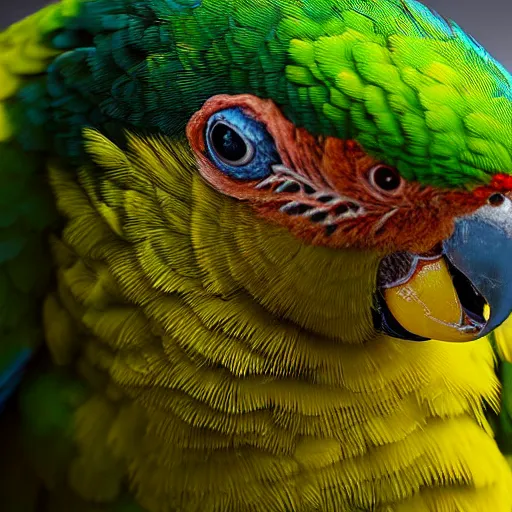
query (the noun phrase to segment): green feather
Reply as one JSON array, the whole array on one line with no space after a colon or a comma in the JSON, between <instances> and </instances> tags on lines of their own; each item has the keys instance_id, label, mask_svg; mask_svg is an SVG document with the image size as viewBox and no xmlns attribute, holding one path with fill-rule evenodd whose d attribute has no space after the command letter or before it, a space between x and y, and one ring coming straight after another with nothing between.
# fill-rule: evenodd
<instances>
[{"instance_id":1,"label":"green feather","mask_svg":"<svg viewBox=\"0 0 512 512\"><path fill-rule=\"evenodd\" d=\"M48 281L50 260L44 239L55 220L53 199L44 180L47 161L60 156L60 166L73 170L84 164L84 125L99 129L123 149L125 129L181 136L190 116L212 95L249 93L274 100L290 120L315 134L358 140L367 151L388 164L395 165L406 179L446 187L469 187L488 182L495 173L512 174L512 96L510 75L454 23L446 21L413 0L172 0L62 0L0 34L0 362L12 360L14 347L35 347L40 340L40 302ZM29 431L24 433L36 466L46 476L48 485L67 487L62 473L84 443L74 466L73 485L85 496L108 498L122 493L118 454L109 446L102 447L99 462L85 447L106 438L107 424L75 431L72 424L79 408L89 405L90 392L64 374L44 374L21 390L21 406ZM104 461L110 471L106 481L83 478L81 468L97 469ZM102 506L79 504L72 510L131 510L131 501ZM123 407L99 403L95 410L117 418L117 424L124 427ZM117 205L111 196L99 210L114 223ZM509 435L511 421L510 406L506 400L500 427ZM98 226L85 224L74 235L77 248L88 237L83 233ZM69 338L80 334L71 332L56 306L54 313ZM103 392L104 382L87 374L88 368L78 369ZM53 510L70 510L65 491L62 504L54 503ZM168 262L164 262L161 280L170 285ZM511 371L504 367L503 380L508 384ZM48 342L54 354L63 348ZM246 273L243 260L237 278ZM219 311L226 311L225 303L219 299ZM72 356L58 353L64 363ZM209 258L213 262L221 261L213 252ZM132 198L132 208L143 206ZM256 289L263 280L254 277ZM178 277L172 286L182 286ZM315 414L303 415L312 421Z\"/></svg>"},{"instance_id":2,"label":"green feather","mask_svg":"<svg viewBox=\"0 0 512 512\"><path fill-rule=\"evenodd\" d=\"M46 79L21 87L17 99L25 114L13 120L22 147L40 147L46 143L48 149L74 160L82 158L81 127L88 124L111 134L122 126L171 134L181 131L189 117L208 97L220 93L250 93L275 100L291 120L314 133L356 139L373 155L399 168L406 179L450 187L465 187L488 182L494 173L511 173L512 139L509 128L512 121L511 82L509 74L454 23L445 20L415 1L313 0L301 5L290 0L222 1L185 2L98 0L67 3L75 6L75 17L54 16L60 24L50 37L44 36L45 25L35 27L52 48L70 51L50 64Z\"/></svg>"}]
</instances>

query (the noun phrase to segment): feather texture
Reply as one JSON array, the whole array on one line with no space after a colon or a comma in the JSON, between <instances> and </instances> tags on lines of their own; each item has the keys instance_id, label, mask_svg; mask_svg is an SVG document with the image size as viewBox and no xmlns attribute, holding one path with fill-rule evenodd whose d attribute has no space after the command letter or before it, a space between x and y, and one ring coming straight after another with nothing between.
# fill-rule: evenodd
<instances>
[{"instance_id":1,"label":"feather texture","mask_svg":"<svg viewBox=\"0 0 512 512\"><path fill-rule=\"evenodd\" d=\"M368 153L397 168L407 180L459 189L487 183L495 173L512 173L511 92L509 74L460 28L412 0L223 0L62 0L0 34L0 363L7 360L0 395L18 383L10 377L41 339L41 319L52 365L40 368L20 390L21 442L45 490L41 491L43 512L75 511L270 511L355 510L511 512L512 475L493 438L484 408L499 409L499 386L492 347L486 339L470 344L409 344L379 335L373 329L370 313L380 254L307 246L284 230L260 220L247 205L216 193L195 173L196 163L183 134L190 115L212 95L248 93L273 100L291 121L315 134L357 140ZM504 365L505 387L511 371Z\"/></svg>"},{"instance_id":2,"label":"feather texture","mask_svg":"<svg viewBox=\"0 0 512 512\"><path fill-rule=\"evenodd\" d=\"M69 158L81 158L81 126L94 126L122 139L120 126L179 135L191 114L211 95L223 93L249 93L273 99L294 123L312 132L358 140L366 150L391 165L396 165L405 178L442 186L470 186L488 181L493 173L509 172L512 143L508 127L512 118L510 76L486 51L452 21L447 21L414 0L356 0L312 1L302 6L293 1L245 0L213 0L173 2L121 0L67 1L31 21L38 37L49 46L36 46L41 64L26 63L29 72L48 65L48 74L24 85L10 70L3 94L15 94L23 113L21 120L15 119L9 107L4 114L3 130L14 130L24 148L48 147ZM49 65L48 57L58 55Z\"/></svg>"},{"instance_id":3,"label":"feather texture","mask_svg":"<svg viewBox=\"0 0 512 512\"><path fill-rule=\"evenodd\" d=\"M397 510L510 510L510 470L497 449L484 413L483 400L497 409L498 389L492 348L485 339L471 344L409 344L379 336L363 344L368 318L357 316L371 298L362 289L351 291L351 305L338 290L348 290L359 282L361 273L373 275L377 259L353 260L350 252L310 251L283 229L271 227L250 213L246 205L216 194L194 173L188 146L156 137L147 139L128 135L127 152L121 152L97 132L86 132L86 147L95 164L82 167L77 179L55 166L50 173L59 209L68 221L60 242L54 243L55 261L62 261L58 274L60 299L86 336L81 338L77 362L82 376L108 396L92 396L75 414L77 442L81 453L71 463L71 486L83 498L108 501L117 497L120 476L126 478L141 505L152 512L180 509L216 511L250 507L255 510L352 510L391 506ZM352 268L348 274L328 271L341 265ZM74 254L72 260L58 255L70 248ZM77 481L72 471L88 476ZM293 288L286 301L280 294ZM111 468L105 479L102 468ZM181 201L190 206L180 211Z\"/></svg>"},{"instance_id":4,"label":"feather texture","mask_svg":"<svg viewBox=\"0 0 512 512\"><path fill-rule=\"evenodd\" d=\"M40 138L32 133L42 129L45 122L42 110L33 115L29 105L34 102L41 106L41 75L58 52L42 42L45 33L58 27L62 20L62 12L66 6L62 5L50 7L0 33L0 373L2 381L0 388L0 402L13 391L19 380L20 370L36 347L42 340L39 309L43 294L49 281L50 262L42 234L55 219L55 208L44 178L44 161L38 154L25 153L26 143L37 149L44 149L45 145ZM25 134L22 142L18 137L21 131ZM24 100L16 99L19 94Z\"/></svg>"}]
</instances>

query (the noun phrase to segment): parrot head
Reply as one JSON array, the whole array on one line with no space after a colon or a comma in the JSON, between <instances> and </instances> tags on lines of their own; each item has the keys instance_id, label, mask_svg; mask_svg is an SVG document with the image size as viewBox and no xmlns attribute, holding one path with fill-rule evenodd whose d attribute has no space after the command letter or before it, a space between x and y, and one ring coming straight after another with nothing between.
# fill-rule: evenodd
<instances>
[{"instance_id":1,"label":"parrot head","mask_svg":"<svg viewBox=\"0 0 512 512\"><path fill-rule=\"evenodd\" d=\"M497 174L486 184L462 190L432 186L405 179L393 164L370 156L357 141L313 135L289 122L272 102L249 95L229 96L220 95L208 100L188 125L188 137L198 159L201 174L216 190L250 204L257 213L271 222L282 226L307 243L343 251L348 248L379 253L382 258L377 276L374 308L378 327L391 336L415 340L432 338L450 341L469 341L485 335L504 321L512 310L512 202L508 193L512 180L503 174Z\"/></svg>"},{"instance_id":2,"label":"parrot head","mask_svg":"<svg viewBox=\"0 0 512 512\"><path fill-rule=\"evenodd\" d=\"M217 94L209 98L189 120L186 134L204 180L219 193L249 205L252 213L284 229L309 246L321 246L334 253L347 251L378 256L379 265L373 283L360 286L373 286L371 307L375 328L394 337L412 340L470 341L486 335L505 320L512 310L512 136L509 128L512 120L511 83L507 72L455 24L444 20L417 2L383 2L390 8L379 10L374 2L353 3L343 12L341 33L330 26L314 36L299 33L308 23L279 26L278 35L288 43L285 73L290 95L284 100L276 93L265 98L252 94ZM403 23L401 32L394 32L393 8ZM372 31L361 29L369 19L374 21ZM302 112L315 112L309 119Z\"/></svg>"},{"instance_id":3,"label":"parrot head","mask_svg":"<svg viewBox=\"0 0 512 512\"><path fill-rule=\"evenodd\" d=\"M156 132L177 148L186 139L186 166L206 187L200 194L222 220L194 218L193 244L208 271L215 266L209 283L216 294L228 293L217 283L233 281L280 317L330 336L345 328L343 338L364 340L377 331L408 340L470 341L486 335L505 320L512 310L512 81L509 73L455 23L446 20L414 0L256 0L217 1L135 2L132 24L110 27L101 14L108 2L84 2L76 37L88 30L96 45L62 53L49 68L47 88L58 111L54 119L59 153L74 154L83 126L104 127L119 122L123 128ZM206 224L226 235L220 244L205 230ZM80 115L85 100L94 105L85 122ZM55 40L61 44L73 39L63 35Z\"/></svg>"}]
</instances>

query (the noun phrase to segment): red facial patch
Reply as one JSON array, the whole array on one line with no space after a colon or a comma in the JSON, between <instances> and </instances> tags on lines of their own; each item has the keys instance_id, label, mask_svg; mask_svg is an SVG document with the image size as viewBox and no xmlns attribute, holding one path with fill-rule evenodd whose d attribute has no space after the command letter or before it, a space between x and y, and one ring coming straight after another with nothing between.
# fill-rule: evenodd
<instances>
[{"instance_id":1,"label":"red facial patch","mask_svg":"<svg viewBox=\"0 0 512 512\"><path fill-rule=\"evenodd\" d=\"M489 185L483 186L476 189L476 190L472 193L478 197L486 199L493 193L501 193L509 195L512 193L512 176L503 174L498 174L493 177Z\"/></svg>"},{"instance_id":2,"label":"red facial patch","mask_svg":"<svg viewBox=\"0 0 512 512\"><path fill-rule=\"evenodd\" d=\"M191 119L187 127L187 137L197 157L200 174L219 192L248 202L258 214L272 222L283 226L308 243L336 248L345 247L380 249L384 252L408 251L420 253L427 251L452 234L454 217L469 214L485 203L490 195L499 188L511 187L511 177L497 176L485 192L444 190L405 181L393 170L366 154L357 142L328 137L316 137L288 121L273 102L248 95L229 96L221 95L210 98ZM265 126L274 141L281 160L281 164L273 166L271 176L258 181L236 180L225 175L207 156L205 133L207 121L214 113L232 107L238 107Z\"/></svg>"}]
</instances>

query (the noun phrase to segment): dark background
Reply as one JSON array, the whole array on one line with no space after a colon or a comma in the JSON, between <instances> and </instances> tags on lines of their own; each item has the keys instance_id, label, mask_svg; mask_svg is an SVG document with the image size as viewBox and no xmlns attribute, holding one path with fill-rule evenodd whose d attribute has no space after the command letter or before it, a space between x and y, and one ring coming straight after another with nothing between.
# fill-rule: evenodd
<instances>
[{"instance_id":1,"label":"dark background","mask_svg":"<svg viewBox=\"0 0 512 512\"><path fill-rule=\"evenodd\" d=\"M510 70L512 70L512 0L424 0L422 1L446 17L453 19L487 48L488 51ZM0 0L0 29L36 10L47 2L43 0Z\"/></svg>"}]
</instances>

